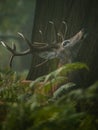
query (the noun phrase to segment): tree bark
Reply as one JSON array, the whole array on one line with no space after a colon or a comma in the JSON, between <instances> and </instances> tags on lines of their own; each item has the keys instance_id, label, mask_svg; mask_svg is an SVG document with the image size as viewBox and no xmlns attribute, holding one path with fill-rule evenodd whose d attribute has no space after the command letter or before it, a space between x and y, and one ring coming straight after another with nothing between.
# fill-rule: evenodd
<instances>
[{"instance_id":1,"label":"tree bark","mask_svg":"<svg viewBox=\"0 0 98 130\"><path fill-rule=\"evenodd\" d=\"M66 39L70 37L80 30L82 28L86 29L88 34L87 38L83 41L79 52L75 61L79 61L87 63L90 69L90 71L84 75L80 71L78 74L82 78L79 78L78 82L79 84L83 84L84 86L88 85L92 83L98 79L98 62L97 58L98 54L98 30L98 11L97 0L74 0L37 0L37 2L35 14L34 26L32 34L32 41L40 41L40 36L38 35L38 31L40 28L43 32L47 26L47 24L49 21L53 21L59 29L60 24L63 20L67 21L68 26L68 30L66 35ZM51 67L50 66L51 62L44 65L38 68L33 68L34 65L38 63L38 62L42 60L35 56L35 57L32 58L32 62L27 79L32 80L33 80L42 75L47 74L50 70ZM75 78L71 80L73 80L77 82L77 77L79 76L75 76Z\"/></svg>"}]
</instances>

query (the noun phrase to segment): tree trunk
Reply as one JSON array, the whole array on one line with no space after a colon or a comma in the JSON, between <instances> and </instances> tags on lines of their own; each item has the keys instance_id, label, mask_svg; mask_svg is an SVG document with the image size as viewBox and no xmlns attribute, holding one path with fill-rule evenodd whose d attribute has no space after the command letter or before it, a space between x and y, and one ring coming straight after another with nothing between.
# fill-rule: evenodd
<instances>
[{"instance_id":1,"label":"tree trunk","mask_svg":"<svg viewBox=\"0 0 98 130\"><path fill-rule=\"evenodd\" d=\"M98 79L98 62L97 58L98 54L97 48L98 50L98 42L97 44L98 38L98 11L97 0L74 0L37 0L36 10L35 13L35 17L34 26L32 34L32 41L37 41L41 42L40 35L39 37L38 31L40 28L43 32L47 26L47 24L49 21L53 21L59 29L60 24L63 20L67 21L68 26L68 30L66 36L66 40L69 36L70 37L80 30L82 28L86 29L88 33L88 34L87 38L83 41L79 52L76 59L74 60L84 62L90 67L90 71L83 76L83 74L79 73L78 75L82 76L80 77L82 78L78 80L80 84L85 83L82 85L88 85L92 83ZM36 79L36 78L49 72L50 70L50 66L51 62L44 65L38 68L33 68L34 65L38 63L38 62L42 60L35 56L35 57L32 58L32 62L29 73L27 77L27 79L32 79L30 80ZM75 76L74 80L77 81L77 77L79 76Z\"/></svg>"}]
</instances>

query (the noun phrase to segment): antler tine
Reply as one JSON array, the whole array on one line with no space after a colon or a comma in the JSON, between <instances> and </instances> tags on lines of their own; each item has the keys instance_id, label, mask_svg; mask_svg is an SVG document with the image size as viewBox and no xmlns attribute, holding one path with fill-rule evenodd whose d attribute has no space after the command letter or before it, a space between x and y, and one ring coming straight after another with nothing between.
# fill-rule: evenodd
<instances>
[{"instance_id":1,"label":"antler tine","mask_svg":"<svg viewBox=\"0 0 98 130\"><path fill-rule=\"evenodd\" d=\"M26 42L29 46L30 48L29 47L31 54L35 49L37 51L38 49L38 51L47 47L47 44L46 43L42 43L34 42L34 44L31 43L22 33L18 32L18 35L22 37ZM41 33L41 32L40 31L40 33Z\"/></svg>"},{"instance_id":2,"label":"antler tine","mask_svg":"<svg viewBox=\"0 0 98 130\"><path fill-rule=\"evenodd\" d=\"M31 50L29 49L25 51L21 52L16 52L16 45L14 43L12 48L10 47L2 41L1 40L1 44L6 48L15 56L20 56L28 54L32 53L31 52Z\"/></svg>"},{"instance_id":3,"label":"antler tine","mask_svg":"<svg viewBox=\"0 0 98 130\"><path fill-rule=\"evenodd\" d=\"M64 27L64 32L58 32L57 34L61 39L62 42L63 40L64 42L67 31L67 23L64 21L62 21L62 25L64 25L63 29Z\"/></svg>"},{"instance_id":4,"label":"antler tine","mask_svg":"<svg viewBox=\"0 0 98 130\"><path fill-rule=\"evenodd\" d=\"M12 64L15 54L14 56L13 52L10 58L9 63L10 68L12 68ZM16 51L16 46L13 42L12 44L12 47L13 51Z\"/></svg>"},{"instance_id":5,"label":"antler tine","mask_svg":"<svg viewBox=\"0 0 98 130\"><path fill-rule=\"evenodd\" d=\"M65 26L65 31L63 35L64 41L65 39L65 37L68 29L67 24L67 22L66 21L62 21L62 24L66 25Z\"/></svg>"},{"instance_id":6,"label":"antler tine","mask_svg":"<svg viewBox=\"0 0 98 130\"><path fill-rule=\"evenodd\" d=\"M21 52L16 52L16 46L13 42L12 47L13 48L10 47L2 41L1 42L1 43L6 49L12 53L11 58L10 56L9 64L11 68L12 66L12 62L14 57L17 56L21 56L26 55L31 53L31 50L29 49L25 51Z\"/></svg>"},{"instance_id":7,"label":"antler tine","mask_svg":"<svg viewBox=\"0 0 98 130\"><path fill-rule=\"evenodd\" d=\"M19 35L26 41L30 48L29 49L31 53L34 53L35 50L36 52L39 51L46 50L50 47L45 43L41 43L35 42L32 44L23 34L18 32L18 36Z\"/></svg>"},{"instance_id":8,"label":"antler tine","mask_svg":"<svg viewBox=\"0 0 98 130\"><path fill-rule=\"evenodd\" d=\"M29 46L32 51L32 44L22 33L18 32L18 34L22 39L23 37L24 42L25 40L26 42Z\"/></svg>"},{"instance_id":9,"label":"antler tine","mask_svg":"<svg viewBox=\"0 0 98 130\"><path fill-rule=\"evenodd\" d=\"M49 47L48 44L44 43L42 43L34 42L33 44L31 43L30 42L23 34L18 32L18 36L19 35L26 41L30 48L29 48L31 53L33 53L35 51L41 51L46 49L46 51Z\"/></svg>"},{"instance_id":10,"label":"antler tine","mask_svg":"<svg viewBox=\"0 0 98 130\"><path fill-rule=\"evenodd\" d=\"M56 38L54 42L55 43L57 43L57 32L56 27L53 21L49 21L50 24L52 24L54 31L55 34L54 34Z\"/></svg>"},{"instance_id":11,"label":"antler tine","mask_svg":"<svg viewBox=\"0 0 98 130\"><path fill-rule=\"evenodd\" d=\"M2 41L1 40L1 44L6 48L13 54L14 54L14 50L11 48L6 44Z\"/></svg>"},{"instance_id":12,"label":"antler tine","mask_svg":"<svg viewBox=\"0 0 98 130\"><path fill-rule=\"evenodd\" d=\"M54 25L54 22L53 21L49 21L49 23Z\"/></svg>"},{"instance_id":13,"label":"antler tine","mask_svg":"<svg viewBox=\"0 0 98 130\"><path fill-rule=\"evenodd\" d=\"M12 64L14 57L14 55L11 55L9 62L10 69L11 67L12 69Z\"/></svg>"},{"instance_id":14,"label":"antler tine","mask_svg":"<svg viewBox=\"0 0 98 130\"><path fill-rule=\"evenodd\" d=\"M41 36L41 41L42 43L44 39L43 38L43 34L42 30L39 30L39 32Z\"/></svg>"},{"instance_id":15,"label":"antler tine","mask_svg":"<svg viewBox=\"0 0 98 130\"><path fill-rule=\"evenodd\" d=\"M16 46L12 41L12 49L16 51Z\"/></svg>"},{"instance_id":16,"label":"antler tine","mask_svg":"<svg viewBox=\"0 0 98 130\"><path fill-rule=\"evenodd\" d=\"M11 48L6 44L2 41L1 40L1 44L11 52L12 54L10 58L9 63L10 69L12 66L12 62L15 55L14 51L16 50L16 47L14 43L13 42L13 47Z\"/></svg>"},{"instance_id":17,"label":"antler tine","mask_svg":"<svg viewBox=\"0 0 98 130\"><path fill-rule=\"evenodd\" d=\"M63 36L60 32L56 34L61 38L62 42L64 40Z\"/></svg>"}]
</instances>

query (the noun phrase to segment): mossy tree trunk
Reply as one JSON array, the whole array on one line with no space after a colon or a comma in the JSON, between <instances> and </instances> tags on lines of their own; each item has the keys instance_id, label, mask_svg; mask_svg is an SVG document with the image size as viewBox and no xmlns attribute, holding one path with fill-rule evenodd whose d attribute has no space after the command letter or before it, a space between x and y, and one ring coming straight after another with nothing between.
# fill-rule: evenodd
<instances>
[{"instance_id":1,"label":"mossy tree trunk","mask_svg":"<svg viewBox=\"0 0 98 130\"><path fill-rule=\"evenodd\" d=\"M40 37L39 36L38 31L40 28L43 32L44 31L46 27L48 22L51 21L55 22L59 30L60 23L64 20L67 21L68 27L66 38L70 37L80 30L82 28L86 29L88 33L88 35L86 39L82 42L82 45L76 59L76 61L79 61L84 62L88 64L90 68L90 71L83 76L80 72L81 80L79 78L79 82L81 83L85 82L85 85L91 84L92 83L98 79L98 59L97 61L98 53L98 11L97 0L37 0L35 15L35 19L34 26L32 34L32 41L40 41ZM38 63L41 59L40 59L36 56L32 58L32 62L31 66L27 79L36 79L36 78L49 72L50 68L50 63L48 63L38 68L33 68L34 65ZM77 82L77 75L75 79Z\"/></svg>"}]
</instances>

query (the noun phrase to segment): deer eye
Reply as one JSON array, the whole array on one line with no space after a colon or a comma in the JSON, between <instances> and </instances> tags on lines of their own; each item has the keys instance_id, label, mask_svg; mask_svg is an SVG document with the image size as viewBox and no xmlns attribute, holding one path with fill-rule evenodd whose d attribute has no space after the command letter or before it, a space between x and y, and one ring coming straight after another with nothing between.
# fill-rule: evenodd
<instances>
[{"instance_id":1,"label":"deer eye","mask_svg":"<svg viewBox=\"0 0 98 130\"><path fill-rule=\"evenodd\" d=\"M64 47L71 42L68 40L66 40L62 42L63 47Z\"/></svg>"}]
</instances>

